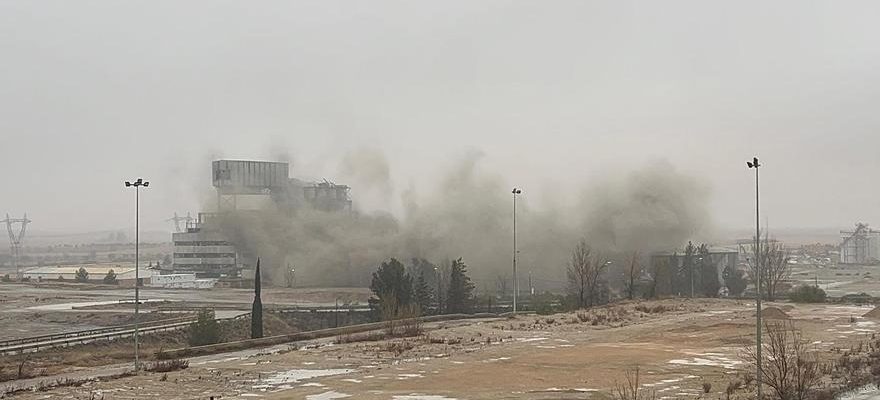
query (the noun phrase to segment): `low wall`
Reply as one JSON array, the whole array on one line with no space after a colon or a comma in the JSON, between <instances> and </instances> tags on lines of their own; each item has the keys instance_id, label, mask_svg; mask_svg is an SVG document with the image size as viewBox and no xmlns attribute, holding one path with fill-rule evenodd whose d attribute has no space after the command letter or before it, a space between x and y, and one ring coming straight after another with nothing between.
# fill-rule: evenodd
<instances>
[{"instance_id":1,"label":"low wall","mask_svg":"<svg viewBox=\"0 0 880 400\"><path fill-rule=\"evenodd\" d=\"M386 323L380 321L372 323L353 325L335 328L331 328L290 334L209 345L176 349L158 352L156 355L158 359L169 359L184 358L249 349L253 348L266 347L281 344L364 332L386 328ZM495 314L480 313L476 314L454 314L429 316L418 318L423 322L434 322L465 319L488 318L499 317Z\"/></svg>"},{"instance_id":2,"label":"low wall","mask_svg":"<svg viewBox=\"0 0 880 400\"><path fill-rule=\"evenodd\" d=\"M289 325L294 327L301 331L308 331L339 327L376 322L375 313L368 310L345 310L337 312L333 311L317 311L319 310L305 311L267 310L266 312L278 317Z\"/></svg>"}]
</instances>

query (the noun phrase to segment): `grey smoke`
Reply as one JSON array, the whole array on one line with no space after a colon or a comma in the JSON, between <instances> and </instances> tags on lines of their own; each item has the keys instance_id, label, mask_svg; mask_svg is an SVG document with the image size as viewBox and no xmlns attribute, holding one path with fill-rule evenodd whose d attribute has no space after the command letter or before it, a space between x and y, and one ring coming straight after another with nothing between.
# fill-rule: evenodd
<instances>
[{"instance_id":1,"label":"grey smoke","mask_svg":"<svg viewBox=\"0 0 880 400\"><path fill-rule=\"evenodd\" d=\"M338 180L351 186L356 207L352 214L302 209L292 214L268 205L260 213L239 213L222 220L223 230L251 257L261 256L268 278L281 285L288 264L296 269L299 283L306 285L368 285L371 272L384 260L392 256L407 262L416 256L436 263L463 256L480 289L492 285L497 276L510 276L512 253L512 223L510 186L500 174L483 169L480 152L464 154L437 182L421 183L396 194L387 161L379 150L361 149L342 156L339 175L350 181ZM708 234L711 223L708 208L710 190L706 184L695 178L676 171L668 162L657 162L618 176L611 176L592 185L581 185L580 198L574 203L540 207L530 203L527 190L518 203L518 234L522 277L529 271L545 279L562 281L571 248L582 236L598 251L611 255L637 250L645 252L679 247L690 239L701 239ZM395 215L389 212L393 198L400 198L402 211ZM578 190L565 186L559 190Z\"/></svg>"}]
</instances>

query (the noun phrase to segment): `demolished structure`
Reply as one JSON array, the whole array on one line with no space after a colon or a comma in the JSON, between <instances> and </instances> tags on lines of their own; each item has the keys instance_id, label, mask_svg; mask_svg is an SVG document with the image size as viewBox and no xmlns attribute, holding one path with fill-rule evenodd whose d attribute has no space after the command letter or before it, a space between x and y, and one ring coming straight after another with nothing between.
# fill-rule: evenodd
<instances>
[{"instance_id":1,"label":"demolished structure","mask_svg":"<svg viewBox=\"0 0 880 400\"><path fill-rule=\"evenodd\" d=\"M259 213L267 206L291 213L302 207L312 207L319 210L331 212L351 211L350 187L346 185L338 185L326 180L318 183L309 183L289 176L289 164L285 162L275 162L240 160L218 160L212 162L212 182L217 194L216 212L200 212L196 220L188 222L184 231L172 234L174 250L173 262L162 273L194 274L200 278L241 278L243 269L247 270L255 255L241 254L236 245L220 228L219 221L226 216L238 213Z\"/></svg>"}]
</instances>

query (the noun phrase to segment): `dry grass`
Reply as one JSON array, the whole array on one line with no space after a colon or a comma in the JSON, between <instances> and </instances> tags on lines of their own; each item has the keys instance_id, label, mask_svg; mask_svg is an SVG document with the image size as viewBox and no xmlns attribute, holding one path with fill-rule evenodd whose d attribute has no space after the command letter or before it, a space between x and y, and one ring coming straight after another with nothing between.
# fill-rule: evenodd
<instances>
[{"instance_id":1,"label":"dry grass","mask_svg":"<svg viewBox=\"0 0 880 400\"><path fill-rule=\"evenodd\" d=\"M33 377L56 374L75 367L90 367L128 362L133 359L132 344L132 338L123 338L118 340L97 342L77 346L47 350L29 354L28 359L22 369L22 378ZM165 347L171 347L186 344L186 331L180 330L142 336L140 344L142 360L149 360L155 359L155 353ZM0 382L19 379L17 372L20 362L24 356L2 356L0 360Z\"/></svg>"},{"instance_id":2,"label":"dry grass","mask_svg":"<svg viewBox=\"0 0 880 400\"><path fill-rule=\"evenodd\" d=\"M388 338L387 332L380 330L361 333L349 334L341 335L337 336L334 340L334 344L340 344L362 342L372 342L384 340Z\"/></svg>"},{"instance_id":3,"label":"dry grass","mask_svg":"<svg viewBox=\"0 0 880 400\"><path fill-rule=\"evenodd\" d=\"M189 367L189 361L184 359L173 359L169 360L157 361L153 363L147 365L144 369L145 371L161 373L165 373L180 370L185 369Z\"/></svg>"}]
</instances>

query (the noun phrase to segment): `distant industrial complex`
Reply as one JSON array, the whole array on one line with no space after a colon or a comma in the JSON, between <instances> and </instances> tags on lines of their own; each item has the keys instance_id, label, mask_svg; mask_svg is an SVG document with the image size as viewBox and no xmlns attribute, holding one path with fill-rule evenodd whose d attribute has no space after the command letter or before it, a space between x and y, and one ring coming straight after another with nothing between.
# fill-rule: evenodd
<instances>
[{"instance_id":1,"label":"distant industrial complex","mask_svg":"<svg viewBox=\"0 0 880 400\"><path fill-rule=\"evenodd\" d=\"M345 212L351 210L350 187L326 181L309 183L289 176L289 164L284 162L232 160L217 160L212 163L212 182L217 194L216 212L200 212L196 220L187 222L185 231L172 233L173 249L173 263L163 266L163 273L182 274L193 274L201 278L220 278L231 279L240 278L244 267L253 265L254 260L240 252L236 246L220 229L219 222L224 215L241 212L260 212L247 207L270 200L276 209L292 213L306 206L329 212Z\"/></svg>"},{"instance_id":2,"label":"distant industrial complex","mask_svg":"<svg viewBox=\"0 0 880 400\"><path fill-rule=\"evenodd\" d=\"M877 264L880 260L880 231L869 228L868 224L862 223L857 223L854 230L841 231L840 258L839 263L844 264Z\"/></svg>"}]
</instances>

